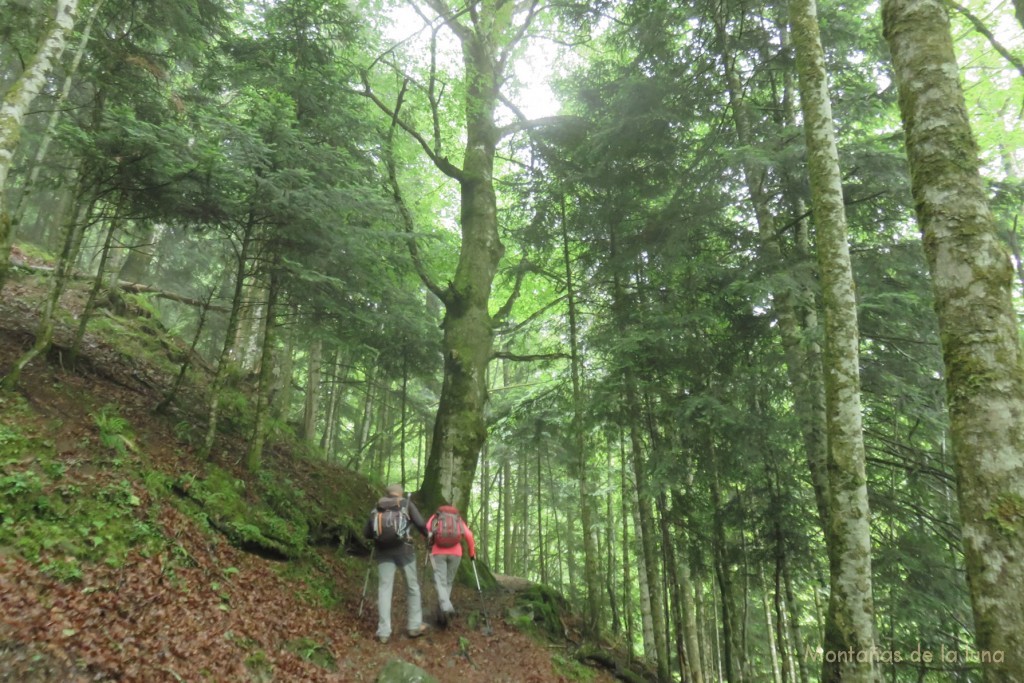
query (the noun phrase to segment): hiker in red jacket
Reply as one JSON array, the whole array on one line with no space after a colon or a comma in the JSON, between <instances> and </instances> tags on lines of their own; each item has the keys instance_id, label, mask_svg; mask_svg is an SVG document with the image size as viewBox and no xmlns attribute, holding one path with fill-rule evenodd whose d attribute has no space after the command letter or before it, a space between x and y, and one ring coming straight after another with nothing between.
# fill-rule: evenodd
<instances>
[{"instance_id":1,"label":"hiker in red jacket","mask_svg":"<svg viewBox=\"0 0 1024 683\"><path fill-rule=\"evenodd\" d=\"M456 508L452 506L443 505L427 520L428 543L431 547L431 560L440 609L439 622L445 627L456 614L451 601L451 593L456 574L463 554L462 539L466 539L470 559L475 560L475 541L472 533Z\"/></svg>"}]
</instances>

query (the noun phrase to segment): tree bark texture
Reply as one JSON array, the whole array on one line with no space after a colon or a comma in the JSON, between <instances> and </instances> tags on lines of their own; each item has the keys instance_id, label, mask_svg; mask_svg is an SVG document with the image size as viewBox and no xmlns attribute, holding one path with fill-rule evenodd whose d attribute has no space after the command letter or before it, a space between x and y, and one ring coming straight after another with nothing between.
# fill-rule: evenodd
<instances>
[{"instance_id":1,"label":"tree bark texture","mask_svg":"<svg viewBox=\"0 0 1024 683\"><path fill-rule=\"evenodd\" d=\"M495 326L488 308L493 280L504 251L499 235L493 172L495 152L500 135L494 122L499 90L503 74L497 50L506 20L498 19L494 8L484 5L475 16L473 27L459 25L457 32L462 44L467 92L465 97L466 139L463 166L459 177L461 205L460 212L461 248L455 274L445 295L443 329L444 375L431 450L420 497L426 509L432 509L444 500L464 509L468 503L480 451L486 439L484 410L487 399L486 368L491 358Z\"/></svg>"},{"instance_id":2,"label":"tree bark texture","mask_svg":"<svg viewBox=\"0 0 1024 683\"><path fill-rule=\"evenodd\" d=\"M951 439L955 457L963 543L978 647L994 659L981 667L986 681L1024 682L1024 373L1021 366L1018 323L1012 301L1013 270L1008 253L998 237L978 170L978 153L967 115L945 7L937 0L886 0L882 6L884 32L890 48L904 127L914 201L935 296L945 368Z\"/></svg>"},{"instance_id":3,"label":"tree bark texture","mask_svg":"<svg viewBox=\"0 0 1024 683\"><path fill-rule=\"evenodd\" d=\"M815 0L790 0L790 18L798 72L818 258L824 304L826 389L829 491L829 531L825 540L831 544L829 625L824 644L826 654L843 652L870 653L874 644L874 611L872 595L870 517L867 492L861 410L857 305L850 257L840 169ZM876 681L873 657L836 657L824 659L822 681Z\"/></svg>"},{"instance_id":4,"label":"tree bark texture","mask_svg":"<svg viewBox=\"0 0 1024 683\"><path fill-rule=\"evenodd\" d=\"M0 289L5 282L9 269L8 254L14 238L12 219L7 203L7 180L20 140L24 119L32 102L45 84L47 74L63 53L67 36L73 29L78 0L57 0L54 4L54 18L47 23L45 37L22 73L6 94L0 109Z\"/></svg>"}]
</instances>

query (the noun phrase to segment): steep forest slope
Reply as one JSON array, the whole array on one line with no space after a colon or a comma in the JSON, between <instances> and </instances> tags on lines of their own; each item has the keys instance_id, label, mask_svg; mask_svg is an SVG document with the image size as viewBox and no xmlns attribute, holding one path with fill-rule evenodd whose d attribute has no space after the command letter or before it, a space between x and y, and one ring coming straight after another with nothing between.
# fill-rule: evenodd
<instances>
[{"instance_id":1,"label":"steep forest slope","mask_svg":"<svg viewBox=\"0 0 1024 683\"><path fill-rule=\"evenodd\" d=\"M373 681L391 658L414 663L444 682L614 680L610 674L578 663L571 618L544 589L517 595L500 588L479 596L473 586L455 589L462 615L450 630L435 628L418 641L400 637L383 646L373 638L376 616L373 579L361 616L359 608L369 558L357 531L379 489L356 473L278 444L266 455L264 469L255 476L243 470L244 450L228 431L208 463L193 455L202 426L202 387L190 387L167 414L153 414L186 347L166 335L155 321L103 312L94 322L78 373L64 370L71 319L64 320L47 363L38 361L27 368L19 391L0 398L0 681ZM7 368L30 342L45 278L23 273L7 285L0 306L0 368ZM425 608L429 616L434 594L421 564ZM83 293L71 290L61 304L72 313ZM404 598L398 590L394 618L404 620ZM634 680L636 675L621 671L619 678Z\"/></svg>"}]
</instances>

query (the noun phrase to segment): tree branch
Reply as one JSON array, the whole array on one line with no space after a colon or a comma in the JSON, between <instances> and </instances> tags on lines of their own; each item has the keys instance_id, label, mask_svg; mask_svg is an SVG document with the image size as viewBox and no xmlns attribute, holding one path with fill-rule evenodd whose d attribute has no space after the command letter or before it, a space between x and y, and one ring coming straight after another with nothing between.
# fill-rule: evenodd
<instances>
[{"instance_id":1,"label":"tree branch","mask_svg":"<svg viewBox=\"0 0 1024 683\"><path fill-rule=\"evenodd\" d=\"M539 309L532 313L523 321L508 328L496 331L496 334L503 335L513 333L527 326L533 321L550 309L559 304L567 298L565 294L554 299Z\"/></svg>"},{"instance_id":2,"label":"tree branch","mask_svg":"<svg viewBox=\"0 0 1024 683\"><path fill-rule=\"evenodd\" d=\"M516 116L517 120L498 129L498 135L500 139L517 132L570 123L580 125L585 125L586 121L583 117L563 115L545 117L530 120L505 94L498 93L499 100Z\"/></svg>"},{"instance_id":3,"label":"tree branch","mask_svg":"<svg viewBox=\"0 0 1024 683\"><path fill-rule=\"evenodd\" d=\"M468 27L458 22L457 19L460 15L467 11L473 14L472 4L466 9L456 11L449 7L441 0L427 0L426 4L438 14L440 18L456 35L460 40L464 42L472 38L472 30ZM419 15L419 11L414 2L410 3Z\"/></svg>"},{"instance_id":4,"label":"tree branch","mask_svg":"<svg viewBox=\"0 0 1024 683\"><path fill-rule=\"evenodd\" d=\"M415 223L402 194L398 180L393 150L394 127L399 124L398 114L404 97L405 87L404 83L397 102L396 108L385 144L385 163L393 199L397 207L408 237L407 244L414 267L420 279L427 288L443 302L447 302L447 292L434 282L427 271L419 253L415 235Z\"/></svg>"},{"instance_id":5,"label":"tree branch","mask_svg":"<svg viewBox=\"0 0 1024 683\"><path fill-rule=\"evenodd\" d=\"M515 48L523 39L527 31L538 11L538 0L528 0L519 4L513 9L513 13L524 10L527 3L529 4L528 15L519 27L515 34L508 42L502 51L498 60L499 72L504 73L512 52Z\"/></svg>"},{"instance_id":6,"label":"tree branch","mask_svg":"<svg viewBox=\"0 0 1024 683\"><path fill-rule=\"evenodd\" d=\"M998 42L993 34L980 19L966 8L958 3L954 0L947 0L948 5L967 19L974 27L977 31L985 37L996 51L1015 67L1022 76L1024 76L1024 63Z\"/></svg>"},{"instance_id":7,"label":"tree branch","mask_svg":"<svg viewBox=\"0 0 1024 683\"><path fill-rule=\"evenodd\" d=\"M429 142L420 135L418 131L399 117L397 107L394 111L375 95L370 86L367 74L365 71L362 75L363 90L356 92L369 99L396 124L418 142L421 147L437 168L446 175L461 182L463 178L462 170L450 162L447 158L435 153Z\"/></svg>"},{"instance_id":8,"label":"tree branch","mask_svg":"<svg viewBox=\"0 0 1024 683\"><path fill-rule=\"evenodd\" d=\"M501 359L513 361L529 362L547 360L569 359L571 355L560 352L545 354L528 354L524 355L512 353L507 351L494 351L491 356L491 360Z\"/></svg>"},{"instance_id":9,"label":"tree branch","mask_svg":"<svg viewBox=\"0 0 1024 683\"><path fill-rule=\"evenodd\" d=\"M492 324L495 324L508 316L520 294L522 283L526 273L532 269L530 262L524 257L520 262L517 268L516 278L512 293L506 301L496 313L492 317Z\"/></svg>"}]
</instances>

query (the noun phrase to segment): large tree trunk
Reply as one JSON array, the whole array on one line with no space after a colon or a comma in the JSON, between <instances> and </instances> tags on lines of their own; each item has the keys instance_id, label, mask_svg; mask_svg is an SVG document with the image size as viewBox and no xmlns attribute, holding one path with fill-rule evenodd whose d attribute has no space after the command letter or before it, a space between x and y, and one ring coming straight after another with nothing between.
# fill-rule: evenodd
<instances>
[{"instance_id":1,"label":"large tree trunk","mask_svg":"<svg viewBox=\"0 0 1024 683\"><path fill-rule=\"evenodd\" d=\"M0 290L5 283L10 266L8 256L14 237L12 220L6 199L8 195L7 180L20 139L24 119L32 102L39 93L53 64L59 60L64 49L66 38L74 26L74 16L77 6L77 0L56 0L53 19L47 23L45 37L41 42L39 48L15 83L8 91L0 108Z\"/></svg>"},{"instance_id":2,"label":"large tree trunk","mask_svg":"<svg viewBox=\"0 0 1024 683\"><path fill-rule=\"evenodd\" d=\"M998 238L978 169L977 150L968 120L944 5L936 0L884 0L883 9L884 31L891 51L905 133L914 199L935 295L945 367L951 438L956 460L960 514L978 649L992 658L981 666L986 681L1024 681L1024 372L1021 365L1018 323L1012 300L1013 271L1008 254Z\"/></svg>"},{"instance_id":3,"label":"large tree trunk","mask_svg":"<svg viewBox=\"0 0 1024 683\"><path fill-rule=\"evenodd\" d=\"M463 164L459 177L461 192L461 248L455 274L445 294L445 315L443 323L444 380L421 495L425 509L434 509L443 499L462 509L467 506L480 450L486 438L484 410L487 399L486 370L492 354L494 323L488 309L492 285L504 248L499 238L493 168L499 132L495 124L495 111L503 75L498 43L507 22L494 15L494 8L485 4L472 14L475 18L472 26L458 26L455 30L462 44L467 92L465 97L466 139Z\"/></svg>"},{"instance_id":4,"label":"large tree trunk","mask_svg":"<svg viewBox=\"0 0 1024 683\"><path fill-rule=\"evenodd\" d=\"M828 425L829 531L825 541L830 544L830 604L824 649L827 654L871 652L874 645L874 612L872 592L870 523L861 414L859 367L859 339L855 291L848 242L840 172L825 66L814 0L790 0L790 16L797 62L806 144L813 216L815 220L819 273L822 282L825 330L826 404ZM873 657L855 656L824 659L822 681L876 681Z\"/></svg>"}]
</instances>

